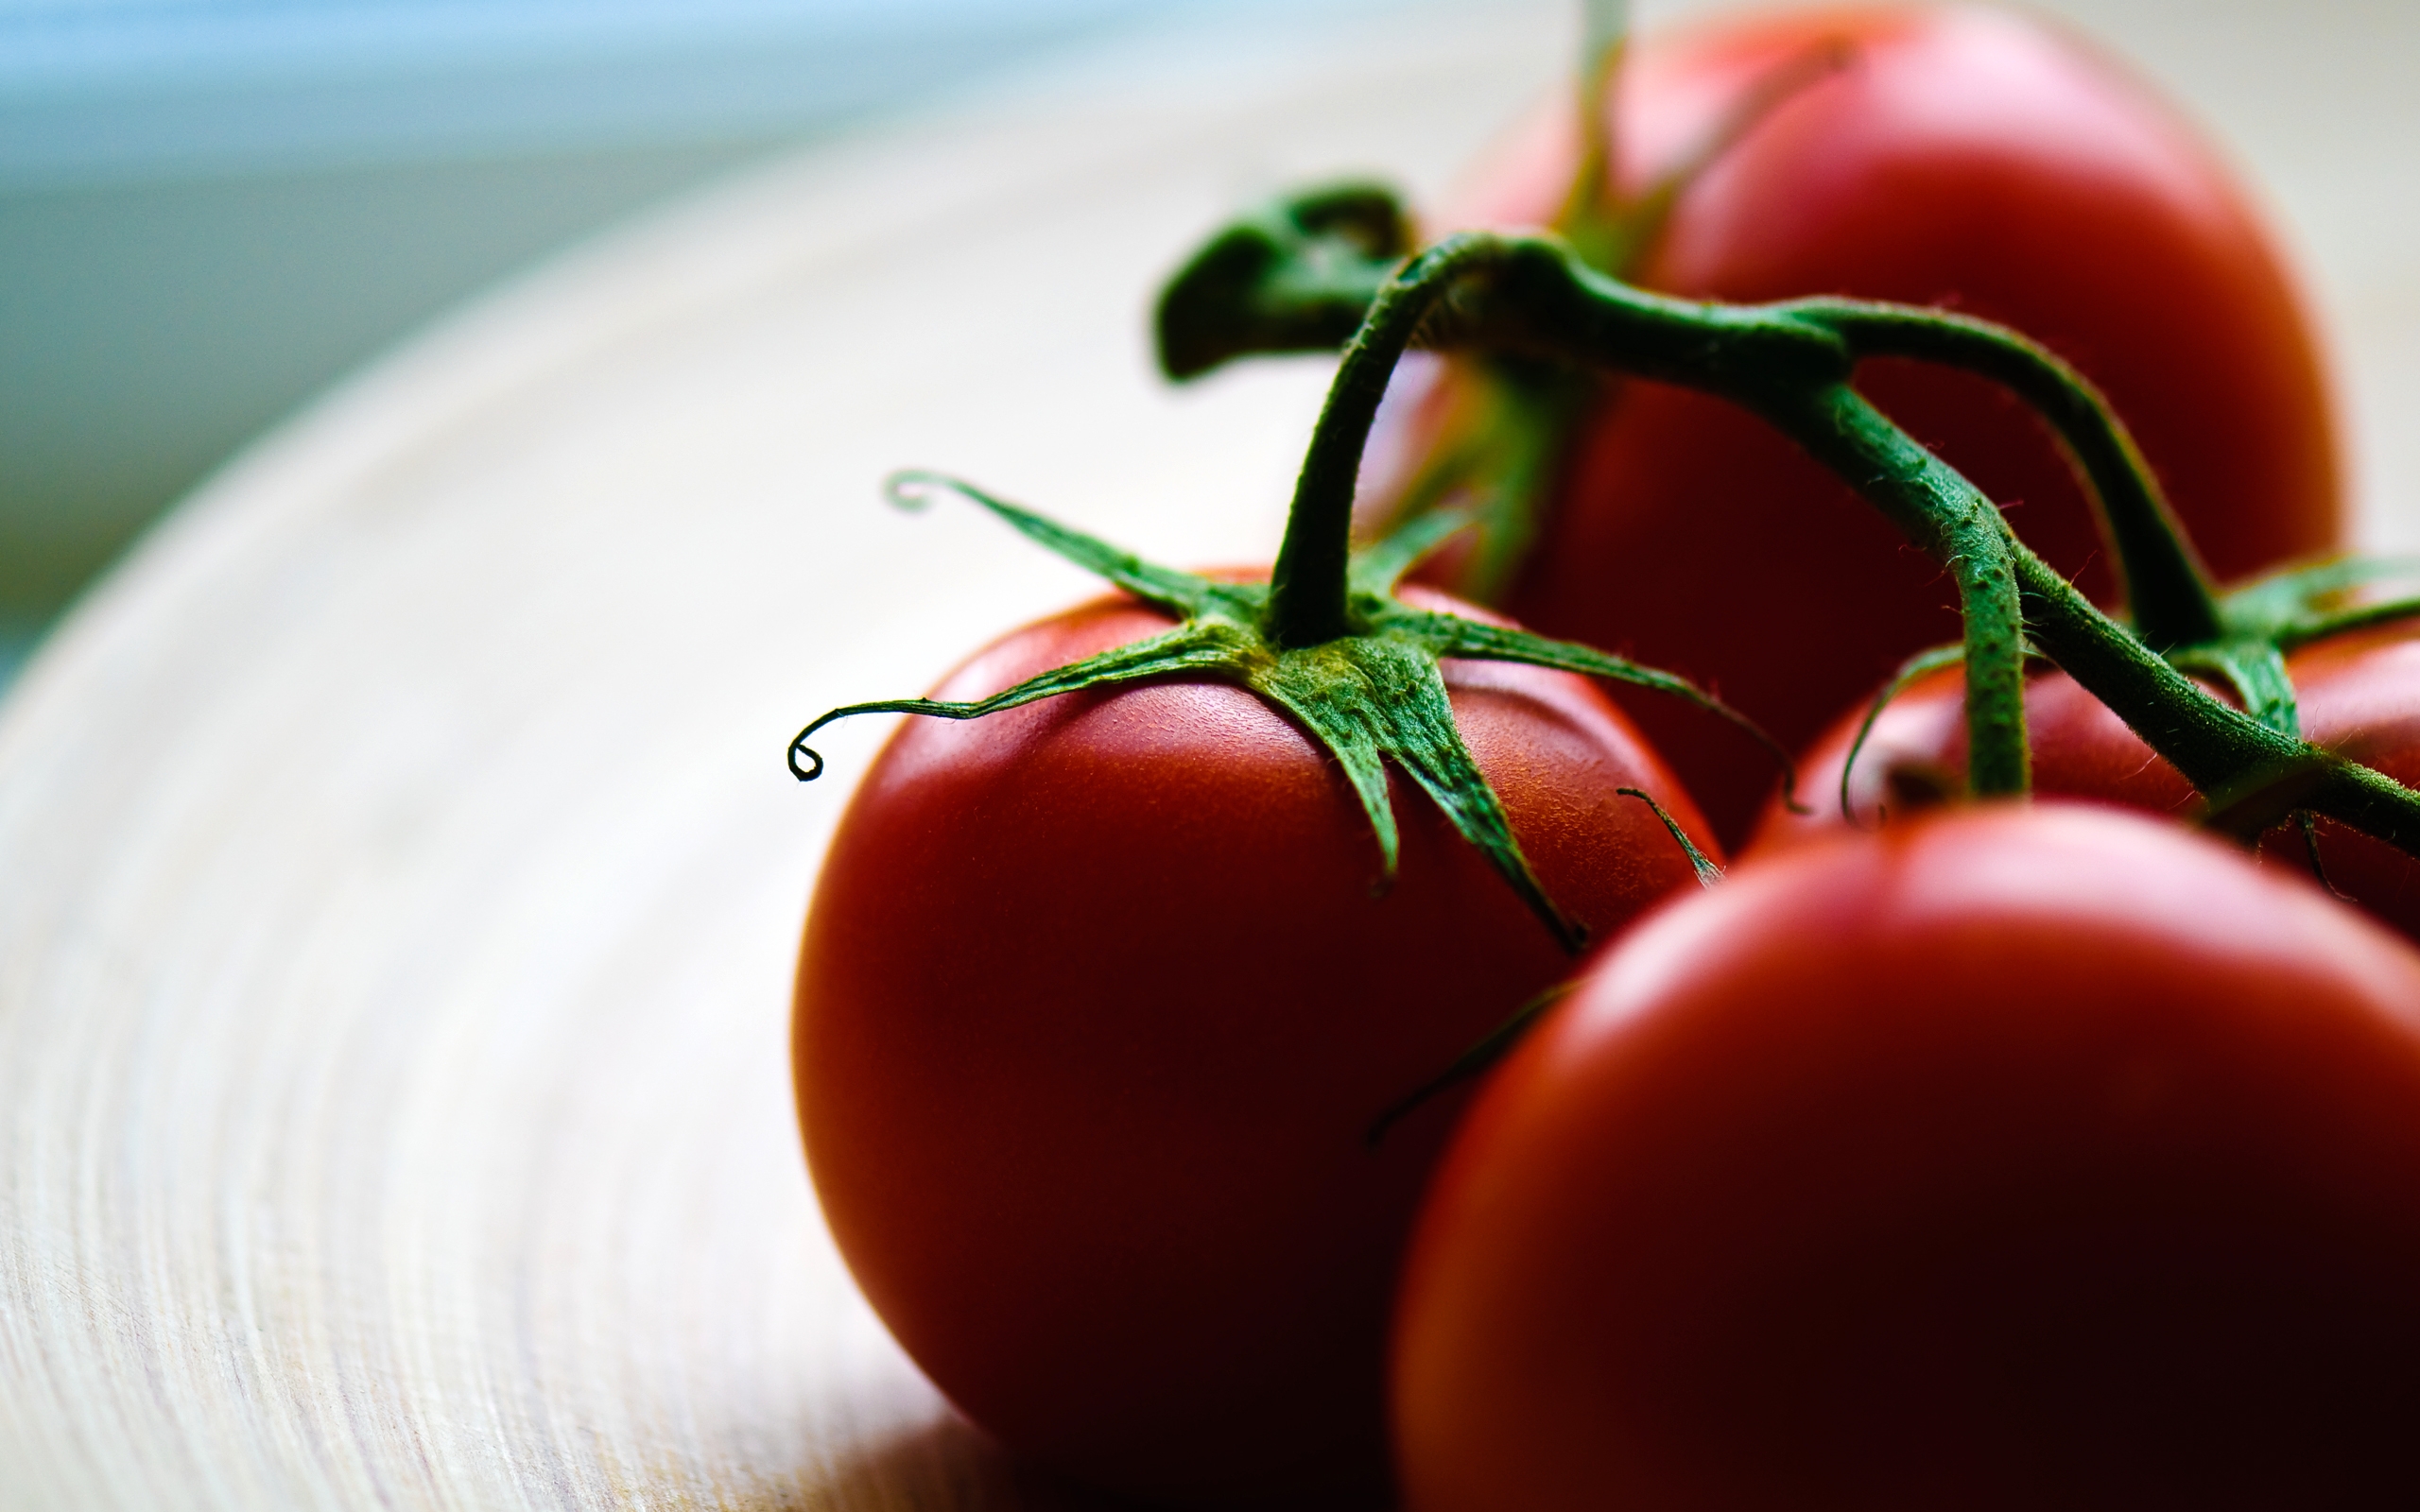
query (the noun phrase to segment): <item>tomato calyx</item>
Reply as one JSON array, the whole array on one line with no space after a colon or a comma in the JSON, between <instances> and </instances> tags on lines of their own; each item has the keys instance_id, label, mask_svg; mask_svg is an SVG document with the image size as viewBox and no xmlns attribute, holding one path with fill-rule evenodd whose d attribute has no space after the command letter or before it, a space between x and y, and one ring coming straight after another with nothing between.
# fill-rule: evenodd
<instances>
[{"instance_id":1,"label":"tomato calyx","mask_svg":"<svg viewBox=\"0 0 2420 1512\"><path fill-rule=\"evenodd\" d=\"M1306 644L1285 645L1271 633L1276 584L1225 581L1161 567L961 481L924 472L902 472L885 486L893 502L915 507L936 490L958 493L986 508L1031 540L1181 621L1170 630L1052 670L980 700L955 702L919 698L871 701L830 710L804 728L788 747L789 770L804 782L821 775L823 760L806 744L819 730L839 719L880 712L969 720L1058 695L1169 677L1219 679L1246 688L1284 711L1339 762L1380 848L1382 889L1396 872L1399 842L1384 768L1390 761L1406 772L1509 883L1567 952L1579 952L1586 931L1557 907L1531 871L1497 799L1460 737L1438 665L1441 657L1515 662L1630 682L1684 699L1755 732L1743 717L1682 679L1590 648L1407 605L1392 595L1402 575L1462 524L1449 517L1431 517L1350 558L1344 586L1346 633Z\"/></svg>"}]
</instances>

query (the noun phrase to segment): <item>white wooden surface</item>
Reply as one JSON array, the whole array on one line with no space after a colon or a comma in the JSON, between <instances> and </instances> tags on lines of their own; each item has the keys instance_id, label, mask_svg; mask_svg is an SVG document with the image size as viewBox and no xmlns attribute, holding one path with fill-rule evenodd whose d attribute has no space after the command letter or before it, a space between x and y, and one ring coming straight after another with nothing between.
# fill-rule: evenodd
<instances>
[{"instance_id":1,"label":"white wooden surface","mask_svg":"<svg viewBox=\"0 0 2420 1512\"><path fill-rule=\"evenodd\" d=\"M1427 187L1558 69L1571 23L1555 0L1425 10L1387 38L1373 22L1175 45L778 166L527 279L342 389L218 480L77 616L0 712L0 1507L1003 1507L1045 1504L938 1402L856 1299L818 1226L791 1127L784 1027L792 941L823 833L880 730L847 730L826 746L838 780L803 791L781 770L781 745L805 715L838 702L913 691L985 636L1086 586L965 508L905 518L875 502L874 480L900 463L949 467L1176 562L1264 558L1323 380L1320 362L1264 367L1173 395L1150 377L1142 318L1155 278L1225 211L1275 184L1368 166ZM2327 285L2331 311L2420 308L2410 273ZM2324 268L2377 268L2342 233L2303 228ZM2411 387L2371 383L2363 412L2406 412ZM2197 27L2147 4L2130 25Z\"/></svg>"}]
</instances>

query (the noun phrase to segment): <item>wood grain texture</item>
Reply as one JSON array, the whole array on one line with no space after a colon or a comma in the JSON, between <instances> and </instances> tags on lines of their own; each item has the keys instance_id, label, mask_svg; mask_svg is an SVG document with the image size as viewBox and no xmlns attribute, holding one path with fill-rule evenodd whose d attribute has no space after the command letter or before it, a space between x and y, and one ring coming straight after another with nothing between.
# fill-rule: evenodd
<instances>
[{"instance_id":1,"label":"wood grain texture","mask_svg":"<svg viewBox=\"0 0 2420 1512\"><path fill-rule=\"evenodd\" d=\"M0 728L0 1507L1010 1507L1059 1500L1012 1475L914 1373L858 1299L819 1227L794 1134L785 1026L792 951L820 846L883 722L829 743L837 781L802 790L780 761L789 731L828 705L917 691L990 635L1091 588L972 509L888 510L874 485L898 464L947 467L1176 561L1266 558L1324 377L1322 362L1262 369L1174 395L1150 374L1143 321L1155 278L1245 196L1341 166L1402 170L1426 185L1553 74L1564 26L1555 6L1439 9L1385 42L1371 22L1164 45L765 171L528 278L350 385L222 476L107 586L29 671Z\"/></svg>"}]
</instances>

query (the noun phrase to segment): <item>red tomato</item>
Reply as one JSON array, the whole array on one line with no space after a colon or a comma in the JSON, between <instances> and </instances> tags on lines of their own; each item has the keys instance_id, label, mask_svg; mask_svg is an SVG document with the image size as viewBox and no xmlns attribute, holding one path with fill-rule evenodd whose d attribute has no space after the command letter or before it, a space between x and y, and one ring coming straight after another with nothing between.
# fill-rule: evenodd
<instances>
[{"instance_id":1,"label":"red tomato","mask_svg":"<svg viewBox=\"0 0 2420 1512\"><path fill-rule=\"evenodd\" d=\"M2420 625L2405 624L2331 637L2288 657L2306 739L2378 769L2409 785L2420 783ZM2063 674L2046 673L2028 679L2027 714L2035 792L2182 816L2200 807L2192 786L2107 709ZM1861 824L1872 825L1896 768L1932 769L1958 780L1966 756L1962 679L1953 670L1920 681L1894 699L1876 725L1852 775L1850 808ZM2420 940L2420 860L2330 819L2318 820L2319 856L2328 883L2369 913ZM1840 723L1810 749L1802 771L1802 790L1813 813L1794 816L1773 805L1757 833L1756 849L1777 849L1842 826L1839 776L1861 711ZM2316 881L2299 827L2273 830L2261 846L2263 865L2279 871Z\"/></svg>"},{"instance_id":2,"label":"red tomato","mask_svg":"<svg viewBox=\"0 0 2420 1512\"><path fill-rule=\"evenodd\" d=\"M2273 879L2208 839L2104 809L1993 805L1739 865L1723 887L1664 911L1616 946L1487 1084L1443 1161L1407 1262L1394 1346L1393 1411L1407 1512L1640 1506L1708 1510L2403 1507L2420 1499L2411 1424L2420 1418L2420 954L2351 911Z\"/></svg>"},{"instance_id":3,"label":"red tomato","mask_svg":"<svg viewBox=\"0 0 2420 1512\"><path fill-rule=\"evenodd\" d=\"M1739 301L1834 293L1942 306L2010 324L2047 343L2101 387L2132 429L2211 567L2221 579L2342 544L2335 442L2322 367L2303 308L2263 227L2216 154L2139 80L2047 23L1979 9L1861 9L1732 18L1641 42L1621 78L1617 140L1623 180L1635 187L1679 158L1757 82L1838 43L1852 60L1773 107L1689 185L1633 279L1652 288ZM1700 679L1795 747L1918 647L1956 638L1951 584L1873 510L1774 432L1721 401L1651 384L1630 383L1581 435L1551 524L1505 608L1539 632L1599 644ZM2021 537L2103 603L2114 592L2083 497L2045 431L2019 406L1980 379L1902 361L1876 361L1858 378L1868 396L2007 507ZM1684 776L1726 839L1744 834L1773 775L1754 747L1671 707L1615 695ZM1440 216L1443 226L1538 224L1559 205L1573 161L1566 106L1537 119Z\"/></svg>"},{"instance_id":4,"label":"red tomato","mask_svg":"<svg viewBox=\"0 0 2420 1512\"><path fill-rule=\"evenodd\" d=\"M836 835L809 917L797 988L796 1066L809 1164L835 1239L865 1293L908 1352L960 1408L1019 1453L1100 1486L1182 1503L1357 1504L1385 1498L1382 1359L1388 1299L1412 1210L1460 1099L1440 1099L1368 1149L1363 1136L1377 1113L1443 1069L1573 965L1517 896L1409 782L1396 784L1401 872L1380 897L1378 846L1337 765L1257 697L1227 685L1171 681L1060 697L965 724L908 720L865 780ZM1694 873L1651 810L1615 788L1644 786L1695 833L1705 826L1659 762L1584 679L1524 666L1443 662L1460 728L1548 893L1601 938ZM952 675L938 696L964 700L1167 627L1165 618L1128 600L1106 600L1015 632Z\"/></svg>"}]
</instances>

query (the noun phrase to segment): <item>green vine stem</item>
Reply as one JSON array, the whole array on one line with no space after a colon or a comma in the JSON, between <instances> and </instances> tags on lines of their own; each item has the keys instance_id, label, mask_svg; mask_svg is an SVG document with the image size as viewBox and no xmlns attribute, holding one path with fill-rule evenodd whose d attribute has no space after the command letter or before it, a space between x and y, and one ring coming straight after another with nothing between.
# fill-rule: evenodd
<instances>
[{"instance_id":1,"label":"green vine stem","mask_svg":"<svg viewBox=\"0 0 2420 1512\"><path fill-rule=\"evenodd\" d=\"M1345 349L1306 452L1272 576L1268 633L1279 648L1313 645L1351 633L1345 565L1351 551L1352 511L1367 436L1395 367L1443 291L1494 252L1494 244L1484 237L1451 238L1418 255L1382 286Z\"/></svg>"},{"instance_id":2,"label":"green vine stem","mask_svg":"<svg viewBox=\"0 0 2420 1512\"><path fill-rule=\"evenodd\" d=\"M1173 379L1192 378L1242 354L1333 351L1351 337L1398 263L1416 249L1411 224L1392 194L1381 186L1348 181L1284 198L1226 227L1191 258L1164 293L1155 312L1156 348L1163 369Z\"/></svg>"},{"instance_id":3,"label":"green vine stem","mask_svg":"<svg viewBox=\"0 0 2420 1512\"><path fill-rule=\"evenodd\" d=\"M2160 491L2147 462L2099 390L2072 367L2039 344L2009 329L1952 314L1842 300L1802 302L1852 344L1861 357L1907 357L1968 370L2006 387L2049 425L2086 488L2118 567L2132 626L2138 636L2157 650L2214 641L2222 635L2221 607L2180 524Z\"/></svg>"},{"instance_id":4,"label":"green vine stem","mask_svg":"<svg viewBox=\"0 0 2420 1512\"><path fill-rule=\"evenodd\" d=\"M2028 776L2021 680L2029 644L2099 697L2205 795L2268 789L2420 855L2420 796L2378 773L2309 746L2252 696L2273 669L2236 657L2250 713L2211 697L2150 644L2099 610L2014 536L1990 500L1860 398L1849 385L1857 362L1868 356L1927 353L2004 376L2020 394L2043 404L2130 547L2130 579L2148 586L2169 634L2222 649L2237 635L2224 602L2216 603L2121 429L2083 380L2013 332L1935 312L1827 299L1739 307L1679 301L1634 289L1588 268L1559 241L1473 232L1443 242L1406 266L1380 297L1387 332L1412 331L1435 346L1476 346L1580 362L1713 392L1756 412L1841 475L1953 575L1964 617L1970 789L1979 796L2023 793ZM1341 512L1314 495L1340 488L1334 470L1305 468L1297 506L1312 518ZM1354 380L1357 394L1369 386L1362 369L1382 360L1392 340L1366 342ZM1335 425L1358 422L1359 406L1335 412Z\"/></svg>"},{"instance_id":5,"label":"green vine stem","mask_svg":"<svg viewBox=\"0 0 2420 1512\"><path fill-rule=\"evenodd\" d=\"M2022 698L2023 627L2012 558L2016 543L1991 501L1876 411L1849 385L1858 353L1815 310L1695 303L1645 293L1587 268L1557 240L1471 232L1445 239L1412 260L1383 289L1345 356L1298 485L1294 518L1307 528L1301 542L1290 528L1277 580L1281 605L1294 554L1323 579L1347 549L1354 483L1362 445L1388 374L1415 332L1439 344L1467 342L1539 352L1710 389L1762 414L1854 483L1918 544L1946 565L1958 586L1967 639L1970 785L1980 796L2024 793L2029 782ZM1323 631L1336 621L1333 606L1306 602L1274 623L1275 638Z\"/></svg>"}]
</instances>

